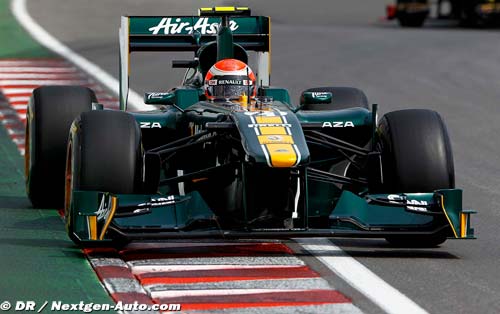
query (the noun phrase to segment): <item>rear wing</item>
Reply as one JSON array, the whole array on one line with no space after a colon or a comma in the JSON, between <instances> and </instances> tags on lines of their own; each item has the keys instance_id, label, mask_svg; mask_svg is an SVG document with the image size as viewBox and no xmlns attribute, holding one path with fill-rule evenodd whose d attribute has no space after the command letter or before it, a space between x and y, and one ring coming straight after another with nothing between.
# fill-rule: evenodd
<instances>
[{"instance_id":1,"label":"rear wing","mask_svg":"<svg viewBox=\"0 0 500 314\"><path fill-rule=\"evenodd\" d=\"M130 59L130 53L138 51L196 51L206 43L217 41L217 34L218 28L224 16L229 18L229 26L232 32L234 42L249 51L257 51L257 80L264 86L269 86L270 80L270 18L262 16L242 16L248 15L250 11L246 8L237 8L231 7L219 8L200 8L200 16L122 16L119 34L120 48L120 110L126 110L129 87Z\"/></svg>"}]
</instances>

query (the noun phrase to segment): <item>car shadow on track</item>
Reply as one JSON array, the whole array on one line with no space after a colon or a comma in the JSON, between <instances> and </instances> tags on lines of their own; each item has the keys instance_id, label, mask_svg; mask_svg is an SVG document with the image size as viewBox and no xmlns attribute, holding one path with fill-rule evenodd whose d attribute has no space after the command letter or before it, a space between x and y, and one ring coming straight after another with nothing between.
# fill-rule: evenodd
<instances>
[{"instance_id":1,"label":"car shadow on track","mask_svg":"<svg viewBox=\"0 0 500 314\"><path fill-rule=\"evenodd\" d=\"M381 258L406 258L413 259L417 258L430 259L459 259L459 257L450 253L441 251L434 251L431 249L407 249L403 249L393 248L390 250L375 250L367 251L345 250L346 253L352 257L358 257Z\"/></svg>"},{"instance_id":2,"label":"car shadow on track","mask_svg":"<svg viewBox=\"0 0 500 314\"><path fill-rule=\"evenodd\" d=\"M380 239L335 239L331 241L336 245L342 248L342 251L335 250L323 251L316 251L312 253L316 256L337 256L339 257L348 255L355 258L359 257L374 258L406 258L413 259L417 258L428 259L459 259L461 258L447 251L446 250L446 241L441 247L433 248L418 248L398 247L391 245L384 240ZM309 255L310 253L304 250L299 254Z\"/></svg>"}]
</instances>

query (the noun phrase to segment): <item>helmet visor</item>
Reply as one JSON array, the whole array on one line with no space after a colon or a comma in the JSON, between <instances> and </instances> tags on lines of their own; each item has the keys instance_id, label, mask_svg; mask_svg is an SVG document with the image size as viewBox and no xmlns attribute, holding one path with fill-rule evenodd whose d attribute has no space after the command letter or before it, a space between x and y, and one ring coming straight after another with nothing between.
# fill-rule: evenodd
<instances>
[{"instance_id":1,"label":"helmet visor","mask_svg":"<svg viewBox=\"0 0 500 314\"><path fill-rule=\"evenodd\" d=\"M222 97L229 98L238 97L244 94L248 94L251 90L251 86L235 85L221 85L217 86L213 86L213 95L216 97Z\"/></svg>"},{"instance_id":2,"label":"helmet visor","mask_svg":"<svg viewBox=\"0 0 500 314\"><path fill-rule=\"evenodd\" d=\"M254 86L252 80L245 76L224 76L222 77L215 77L208 81L208 85L207 88L210 95L215 97L232 98L236 98L244 94L248 95L252 94Z\"/></svg>"}]
</instances>

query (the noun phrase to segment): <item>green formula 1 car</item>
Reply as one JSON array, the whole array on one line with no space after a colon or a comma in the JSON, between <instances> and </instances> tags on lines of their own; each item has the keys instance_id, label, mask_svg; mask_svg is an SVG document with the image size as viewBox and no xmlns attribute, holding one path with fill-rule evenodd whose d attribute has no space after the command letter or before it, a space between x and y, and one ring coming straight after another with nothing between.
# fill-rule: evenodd
<instances>
[{"instance_id":1,"label":"green formula 1 car","mask_svg":"<svg viewBox=\"0 0 500 314\"><path fill-rule=\"evenodd\" d=\"M387 19L397 19L402 27L421 27L425 21L431 14L433 4L436 8L435 13L435 18L442 19L451 19L460 21L461 24L466 26L482 24L483 25L497 25L500 21L500 0L438 0L434 1L428 0L396 0L396 4L387 6Z\"/></svg>"},{"instance_id":2,"label":"green formula 1 car","mask_svg":"<svg viewBox=\"0 0 500 314\"><path fill-rule=\"evenodd\" d=\"M389 242L410 246L435 246L450 238L467 239L474 238L469 218L472 211L462 209L462 190L455 189L453 156L445 124L438 113L428 110L404 110L387 113L377 120L377 105L369 106L366 96L359 89L347 87L318 87L304 91L298 104L292 104L287 89L270 86L270 18L262 16L251 16L249 8L218 7L201 9L198 16L138 17L122 17L120 35L121 110L104 110L89 88L69 86L48 86L35 89L29 105L27 125L26 166L27 194L35 207L64 207L68 235L80 246L113 245L124 240L216 238L232 239L255 238L330 237L337 236L386 238ZM146 112L127 112L129 54L137 51L194 51L194 59L174 61L172 66L187 68L182 85L167 92L146 93L144 103L157 106ZM255 58L255 76L248 67L245 72L252 80L224 79L216 76L206 79L216 63L231 59L248 65L249 53ZM227 86L238 87L244 91L235 98L208 93Z\"/></svg>"}]
</instances>

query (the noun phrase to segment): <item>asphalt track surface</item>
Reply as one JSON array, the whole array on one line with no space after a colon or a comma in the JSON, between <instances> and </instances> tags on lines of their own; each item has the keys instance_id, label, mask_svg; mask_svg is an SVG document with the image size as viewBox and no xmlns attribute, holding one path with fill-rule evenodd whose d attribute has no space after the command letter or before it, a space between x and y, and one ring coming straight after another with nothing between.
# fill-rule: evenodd
<instances>
[{"instance_id":1,"label":"asphalt track surface","mask_svg":"<svg viewBox=\"0 0 500 314\"><path fill-rule=\"evenodd\" d=\"M427 108L439 111L448 125L454 151L457 187L464 188L464 207L478 210L479 214L473 217L478 241L448 241L438 249L396 249L388 247L383 240L365 240L337 239L333 241L383 279L431 313L500 313L500 259L499 240L500 156L499 134L500 108L500 30L456 28L452 23L430 22L422 29L401 29L395 23L378 20L384 13L385 0L254 1L239 1L240 5L248 4L256 14L270 15L273 21L272 64L272 84L289 88L294 101L303 89L315 86L355 86L363 89L372 103L379 103L382 113L403 108ZM118 35L119 16L123 14L163 15L192 15L199 6L206 6L207 2L152 0L147 1L121 0L91 1L69 0L29 0L27 9L38 23L68 46L116 76L118 72ZM132 86L137 92L165 90L179 83L182 73L170 68L169 58L156 54L142 55L132 59ZM228 2L214 1L209 5L224 4Z\"/></svg>"}]
</instances>

